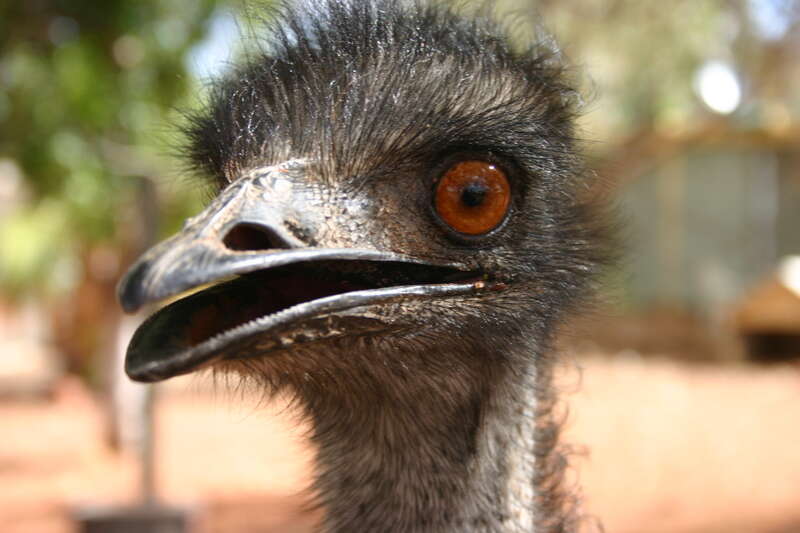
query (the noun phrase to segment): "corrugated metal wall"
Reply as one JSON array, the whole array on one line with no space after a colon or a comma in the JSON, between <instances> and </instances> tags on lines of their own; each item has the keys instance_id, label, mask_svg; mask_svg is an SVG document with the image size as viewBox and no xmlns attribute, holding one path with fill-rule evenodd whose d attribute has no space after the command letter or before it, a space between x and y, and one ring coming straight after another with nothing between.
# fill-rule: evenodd
<instances>
[{"instance_id":1,"label":"corrugated metal wall","mask_svg":"<svg viewBox=\"0 0 800 533\"><path fill-rule=\"evenodd\" d=\"M657 307L674 307L694 311L709 317L719 316L750 287L772 271L781 256L800 253L800 157L795 153L751 149L715 148L692 148L658 164L627 184L621 192L629 250L626 263L627 273L622 289L628 304L635 308Z\"/></svg>"}]
</instances>

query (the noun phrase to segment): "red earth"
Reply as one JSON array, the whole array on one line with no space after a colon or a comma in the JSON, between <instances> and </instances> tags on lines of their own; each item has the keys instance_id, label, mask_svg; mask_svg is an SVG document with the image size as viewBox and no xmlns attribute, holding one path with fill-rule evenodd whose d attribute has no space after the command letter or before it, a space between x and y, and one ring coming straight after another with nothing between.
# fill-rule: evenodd
<instances>
[{"instance_id":1,"label":"red earth","mask_svg":"<svg viewBox=\"0 0 800 533\"><path fill-rule=\"evenodd\" d=\"M800 372L797 367L707 366L631 357L599 358L584 359L564 372L559 381L570 411L564 441L574 444L578 453L572 457L572 475L583 490L585 511L599 518L609 533L800 533ZM302 492L309 482L312 452L303 441L303 428L277 405L265 406L245 394L213 392L197 383L173 386L161 396L157 414L159 487L164 501L191 509L197 533L298 532L310 532L317 515L303 510ZM101 411L79 383L62 381L52 402L0 402L0 531L7 533L64 533L78 530L71 517L83 505L131 503L135 500L137 473L132 457L112 452L104 443Z\"/></svg>"}]
</instances>

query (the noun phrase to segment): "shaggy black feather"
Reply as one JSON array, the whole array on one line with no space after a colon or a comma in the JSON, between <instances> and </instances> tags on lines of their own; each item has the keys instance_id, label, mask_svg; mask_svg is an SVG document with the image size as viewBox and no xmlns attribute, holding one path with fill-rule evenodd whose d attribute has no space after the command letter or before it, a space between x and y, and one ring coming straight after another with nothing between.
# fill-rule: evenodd
<instances>
[{"instance_id":1,"label":"shaggy black feather","mask_svg":"<svg viewBox=\"0 0 800 533\"><path fill-rule=\"evenodd\" d=\"M508 288L490 296L455 298L436 303L397 304L395 312L415 317L403 334L367 336L302 347L267 357L226 362L225 368L255 378L274 391L290 388L313 425L312 440L319 446L314 501L324 509L323 530L334 532L393 532L516 531L503 490L511 474L504 460L515 445L513 429L524 423L535 424L533 511L537 533L571 531L577 522L571 494L561 488L565 462L557 444L559 424L551 417L553 403L551 337L562 317L585 306L593 282L606 257L605 217L592 199L574 134L575 95L558 54L547 45L512 46L502 26L483 17L463 18L443 6L396 0L322 0L283 6L265 31L268 39L240 65L212 85L207 106L189 117L188 152L193 166L223 187L247 170L301 157L312 162L318 184L338 191L342 198L366 193L386 198L391 217L376 209L377 240L392 251L460 261L502 279ZM485 238L468 240L444 228L431 211L431 184L446 163L464 153L499 163L509 174L514 195L512 216L502 228ZM532 387L536 401L531 415L522 413Z\"/></svg>"}]
</instances>

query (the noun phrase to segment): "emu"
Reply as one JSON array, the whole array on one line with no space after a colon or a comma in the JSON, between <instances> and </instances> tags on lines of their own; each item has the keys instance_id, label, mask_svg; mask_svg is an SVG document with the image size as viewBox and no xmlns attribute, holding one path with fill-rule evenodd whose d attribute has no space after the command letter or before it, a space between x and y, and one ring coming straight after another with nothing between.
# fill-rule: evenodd
<instances>
[{"instance_id":1,"label":"emu","mask_svg":"<svg viewBox=\"0 0 800 533\"><path fill-rule=\"evenodd\" d=\"M120 282L119 299L127 312L190 290L196 291L162 308L140 326L129 346L125 370L132 379L149 383L203 368L256 380L269 393L288 390L312 425L311 439L317 448L313 499L323 509L322 532L549 532L574 530L578 520L562 482L565 459L558 448L552 379L554 331L567 314L584 308L605 257L602 209L592 200L573 125L578 100L557 52L544 42L513 46L503 26L481 15L465 19L443 5L400 0L322 0L281 6L264 43L212 86L206 105L188 117L186 152L193 168L213 181L217 197L176 235L146 252Z\"/></svg>"}]
</instances>

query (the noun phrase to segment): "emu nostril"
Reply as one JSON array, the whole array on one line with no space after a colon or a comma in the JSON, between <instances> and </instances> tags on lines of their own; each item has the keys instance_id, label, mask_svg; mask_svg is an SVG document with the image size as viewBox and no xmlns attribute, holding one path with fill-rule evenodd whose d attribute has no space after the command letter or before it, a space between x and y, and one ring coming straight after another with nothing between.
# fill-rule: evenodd
<instances>
[{"instance_id":1,"label":"emu nostril","mask_svg":"<svg viewBox=\"0 0 800 533\"><path fill-rule=\"evenodd\" d=\"M249 224L236 224L226 235L223 240L224 245L229 249L235 251L261 251L273 249L285 249L290 248L290 245L274 231L265 227Z\"/></svg>"}]
</instances>

